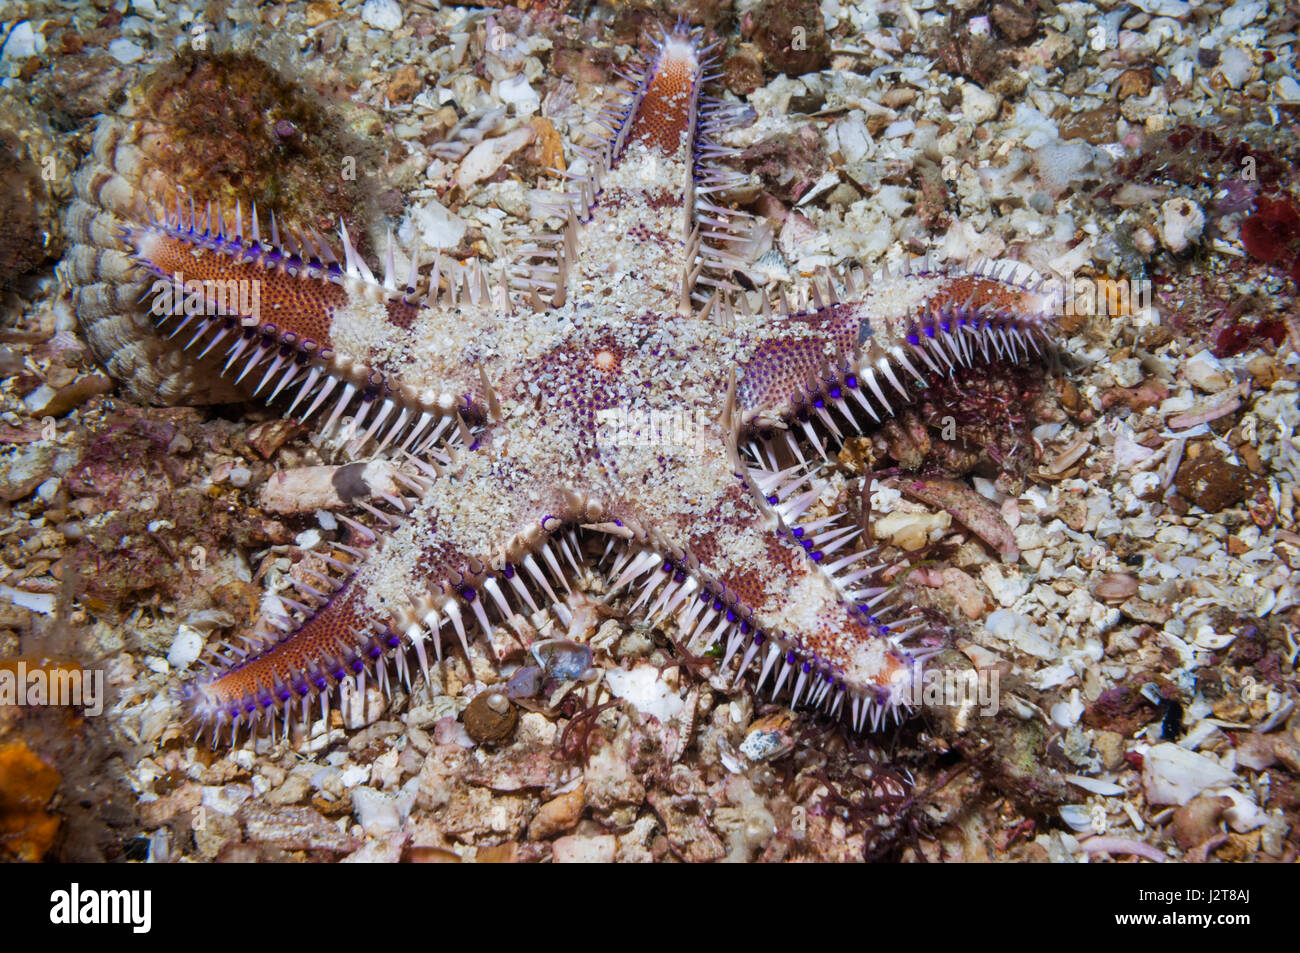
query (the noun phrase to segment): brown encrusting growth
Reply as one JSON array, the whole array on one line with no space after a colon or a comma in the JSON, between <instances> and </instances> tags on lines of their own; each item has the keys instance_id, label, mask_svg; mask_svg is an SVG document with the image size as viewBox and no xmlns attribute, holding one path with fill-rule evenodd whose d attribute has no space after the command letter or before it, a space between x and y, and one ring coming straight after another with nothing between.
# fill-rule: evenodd
<instances>
[{"instance_id":1,"label":"brown encrusting growth","mask_svg":"<svg viewBox=\"0 0 1300 953\"><path fill-rule=\"evenodd\" d=\"M43 188L39 169L29 156L25 146L12 132L0 129L0 219L4 224L0 232L0 289L8 289L20 277L42 262L51 251L46 244L37 204L43 200Z\"/></svg>"},{"instance_id":2,"label":"brown encrusting growth","mask_svg":"<svg viewBox=\"0 0 1300 953\"><path fill-rule=\"evenodd\" d=\"M0 745L0 858L30 862L40 861L53 845L60 824L59 817L46 811L61 781L59 773L31 752L22 741Z\"/></svg>"},{"instance_id":3,"label":"brown encrusting growth","mask_svg":"<svg viewBox=\"0 0 1300 953\"><path fill-rule=\"evenodd\" d=\"M140 110L146 121L150 160L180 194L230 206L237 200L294 216L293 226L332 230L340 219L353 222L367 218L379 192L372 170L379 165L385 143L377 120L364 138L345 128L336 107L319 94L286 77L252 53L186 51L150 76L143 86Z\"/></svg>"}]
</instances>

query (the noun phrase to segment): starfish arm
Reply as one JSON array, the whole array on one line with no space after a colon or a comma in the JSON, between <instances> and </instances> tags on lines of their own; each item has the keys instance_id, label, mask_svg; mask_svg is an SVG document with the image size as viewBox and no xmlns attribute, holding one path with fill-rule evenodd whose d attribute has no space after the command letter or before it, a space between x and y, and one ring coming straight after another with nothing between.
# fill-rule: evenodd
<instances>
[{"instance_id":1,"label":"starfish arm","mask_svg":"<svg viewBox=\"0 0 1300 953\"><path fill-rule=\"evenodd\" d=\"M172 326L171 336L184 335L184 349L201 356L214 352L224 356L223 375L269 400L285 393L292 397L288 413L301 410L306 418L322 408L331 422L349 412L383 445L402 437L408 446L444 419L461 411L473 417L484 400L481 369L494 353L495 334L504 318L481 272L451 271L448 291L441 293L437 267L426 300L417 293L415 267L404 290L397 290L390 265L383 283L377 281L341 229L342 263L320 235L295 237L272 222L271 240L263 240L256 214L246 235L243 213L237 211L230 226L209 208L203 220L179 207L163 220L127 227L123 233L138 265L155 278L151 309L161 326Z\"/></svg>"},{"instance_id":2,"label":"starfish arm","mask_svg":"<svg viewBox=\"0 0 1300 953\"><path fill-rule=\"evenodd\" d=\"M210 728L214 743L228 730L232 744L242 727L268 723L274 732L275 716L283 716L287 732L288 721L298 707L306 724L314 702L319 701L323 717L333 696L342 696L344 686L401 641L395 634L366 617L360 589L351 577L368 552L345 545L316 555L344 577L318 576L311 584L298 583L292 597L280 597L287 611L264 613L239 645L224 642L199 662L205 674L181 687L178 693L193 719L200 723L199 735ZM298 609L299 619L287 614L289 606Z\"/></svg>"},{"instance_id":3,"label":"starfish arm","mask_svg":"<svg viewBox=\"0 0 1300 953\"><path fill-rule=\"evenodd\" d=\"M913 400L936 380L977 364L1017 363L1042 353L1041 345L1048 345L1056 294L1025 267L1003 262L969 271L937 271L926 264L894 274L883 273L865 282L848 279L842 301L832 281L812 293L816 307L811 311L752 319L743 333L737 396L743 425L751 432L773 427L810 428L813 417L836 435L840 429L830 412L833 407L854 430L861 419L879 422Z\"/></svg>"},{"instance_id":4,"label":"starfish arm","mask_svg":"<svg viewBox=\"0 0 1300 953\"><path fill-rule=\"evenodd\" d=\"M494 641L493 621L504 620L524 639L528 631L516 610L529 614L548 607L567 625L570 617L558 588L567 592L569 578L561 560L577 569L579 560L573 526L600 520L600 505L574 492L545 485L510 457L508 446L462 454L449 468L415 461L416 469L402 477L410 492L406 497L388 497L385 511L363 503L379 524L375 531L348 519L357 545L337 547L320 557L334 570L330 577L315 575L310 583L299 581L291 598L280 597L298 616L265 614L245 640L249 648L229 648L207 661L207 674L183 690L192 713L218 736L228 730L234 738L241 727L288 720L299 707L305 721L314 703L324 710L354 684L359 691L368 677L387 684L389 654L409 685L406 649L412 650L427 678L429 641L439 662L444 654L443 636L451 634L468 657L475 628L480 629L498 659L505 653ZM479 488L470 500L463 491L466 482Z\"/></svg>"},{"instance_id":5,"label":"starfish arm","mask_svg":"<svg viewBox=\"0 0 1300 953\"><path fill-rule=\"evenodd\" d=\"M634 582L653 612L678 613L690 650L722 645L724 668L739 657L737 677L757 669L759 688L769 684L774 697L784 691L792 692L792 704L812 704L839 713L842 706L859 728L870 718L875 723L909 703L914 657L900 638L913 633L891 630L888 587L869 589L870 609L855 604L841 585L872 581L882 567L847 570L859 557L847 559L838 550L852 541L853 529L826 523L812 533L788 523L768 499L778 500L776 486L768 498L731 451L725 451L717 447L670 455L661 448L662 467L656 485L688 488L686 500L666 493L645 494L613 509L634 534L633 555L616 583Z\"/></svg>"},{"instance_id":6,"label":"starfish arm","mask_svg":"<svg viewBox=\"0 0 1300 953\"><path fill-rule=\"evenodd\" d=\"M561 304L570 290L580 299L612 295L654 314L689 313L719 287L734 288L720 278L745 264L729 250L746 239L752 217L714 204L710 196L744 178L714 162L731 151L714 144L710 136L732 122L733 106L701 95L713 63L713 47L702 47L695 36L680 26L660 38L646 61L627 75L636 85L596 118L609 134L594 148L580 150L586 171L568 175L571 191L559 193L571 223L582 222L526 250L525 285Z\"/></svg>"}]
</instances>

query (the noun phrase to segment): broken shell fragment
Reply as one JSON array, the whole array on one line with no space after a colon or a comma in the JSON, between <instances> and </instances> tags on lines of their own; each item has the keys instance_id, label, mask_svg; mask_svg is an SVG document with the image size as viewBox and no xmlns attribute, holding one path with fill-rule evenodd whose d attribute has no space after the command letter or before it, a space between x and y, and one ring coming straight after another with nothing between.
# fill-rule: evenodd
<instances>
[{"instance_id":1,"label":"broken shell fragment","mask_svg":"<svg viewBox=\"0 0 1300 953\"><path fill-rule=\"evenodd\" d=\"M554 639L538 642L532 646L532 654L547 676L562 681L582 679L591 667L592 659L590 648L583 644L567 640Z\"/></svg>"}]
</instances>

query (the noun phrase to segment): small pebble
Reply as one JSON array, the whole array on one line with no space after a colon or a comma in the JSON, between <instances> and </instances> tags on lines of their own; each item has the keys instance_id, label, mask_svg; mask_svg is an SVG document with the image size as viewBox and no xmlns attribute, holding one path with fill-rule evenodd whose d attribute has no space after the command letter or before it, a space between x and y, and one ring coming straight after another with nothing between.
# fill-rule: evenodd
<instances>
[{"instance_id":1,"label":"small pebble","mask_svg":"<svg viewBox=\"0 0 1300 953\"><path fill-rule=\"evenodd\" d=\"M1239 46L1228 44L1222 50L1219 60L1217 71L1233 89L1240 89L1250 77L1253 66L1253 62L1249 53Z\"/></svg>"},{"instance_id":2,"label":"small pebble","mask_svg":"<svg viewBox=\"0 0 1300 953\"><path fill-rule=\"evenodd\" d=\"M1162 207L1161 226L1161 239L1165 246L1174 253L1180 253L1200 238L1205 222L1205 216L1198 204L1186 198L1177 198L1165 202Z\"/></svg>"},{"instance_id":3,"label":"small pebble","mask_svg":"<svg viewBox=\"0 0 1300 953\"><path fill-rule=\"evenodd\" d=\"M47 504L52 501L58 493L61 486L61 480L56 477L42 482L37 489L37 497Z\"/></svg>"},{"instance_id":4,"label":"small pebble","mask_svg":"<svg viewBox=\"0 0 1300 953\"><path fill-rule=\"evenodd\" d=\"M204 636L202 632L186 624L180 624L167 656L167 661L173 668L184 669L198 659L204 647Z\"/></svg>"},{"instance_id":5,"label":"small pebble","mask_svg":"<svg viewBox=\"0 0 1300 953\"><path fill-rule=\"evenodd\" d=\"M1227 388L1232 381L1231 374L1218 358L1207 349L1199 352L1187 360L1183 366L1183 373L1187 380L1200 390L1210 393L1217 393Z\"/></svg>"},{"instance_id":6,"label":"small pebble","mask_svg":"<svg viewBox=\"0 0 1300 953\"><path fill-rule=\"evenodd\" d=\"M1092 590L1095 597L1103 601L1112 602L1122 602L1136 594L1138 589L1138 579L1126 573L1108 573L1095 583Z\"/></svg>"},{"instance_id":7,"label":"small pebble","mask_svg":"<svg viewBox=\"0 0 1300 953\"><path fill-rule=\"evenodd\" d=\"M108 53L114 59L123 64L131 64L143 59L146 54L146 50L136 42L125 38L119 38L110 42L108 46Z\"/></svg>"},{"instance_id":8,"label":"small pebble","mask_svg":"<svg viewBox=\"0 0 1300 953\"><path fill-rule=\"evenodd\" d=\"M44 51L46 44L44 36L35 30L30 21L22 21L12 28L5 40L3 50L3 59L19 62L40 54Z\"/></svg>"},{"instance_id":9,"label":"small pebble","mask_svg":"<svg viewBox=\"0 0 1300 953\"><path fill-rule=\"evenodd\" d=\"M993 119L997 114L999 103L998 97L985 91L976 85L968 83L962 87L962 113L963 117L975 123L983 123Z\"/></svg>"},{"instance_id":10,"label":"small pebble","mask_svg":"<svg viewBox=\"0 0 1300 953\"><path fill-rule=\"evenodd\" d=\"M526 117L537 111L540 106L540 98L538 94L530 85L526 76L522 75L517 76L501 81L498 87L499 95L503 101L513 106L516 116Z\"/></svg>"},{"instance_id":11,"label":"small pebble","mask_svg":"<svg viewBox=\"0 0 1300 953\"><path fill-rule=\"evenodd\" d=\"M1175 480L1178 491L1182 496L1208 512L1216 513L1238 503L1244 498L1249 478L1248 471L1226 461L1217 450L1212 450L1192 460L1184 460L1178 469Z\"/></svg>"},{"instance_id":12,"label":"small pebble","mask_svg":"<svg viewBox=\"0 0 1300 953\"><path fill-rule=\"evenodd\" d=\"M402 25L403 15L400 5L394 0L366 0L362 7L361 17L364 22L371 27L389 32L397 30Z\"/></svg>"},{"instance_id":13,"label":"small pebble","mask_svg":"<svg viewBox=\"0 0 1300 953\"><path fill-rule=\"evenodd\" d=\"M1117 385L1126 388L1131 388L1140 384L1143 378L1143 371L1140 360L1133 358L1129 358L1112 362L1112 372Z\"/></svg>"}]
</instances>

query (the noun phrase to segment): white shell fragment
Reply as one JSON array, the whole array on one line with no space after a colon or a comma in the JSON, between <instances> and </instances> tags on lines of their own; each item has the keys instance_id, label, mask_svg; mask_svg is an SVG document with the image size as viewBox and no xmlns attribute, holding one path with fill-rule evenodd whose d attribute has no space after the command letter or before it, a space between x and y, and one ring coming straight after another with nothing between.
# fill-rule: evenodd
<instances>
[{"instance_id":1,"label":"white shell fragment","mask_svg":"<svg viewBox=\"0 0 1300 953\"><path fill-rule=\"evenodd\" d=\"M684 701L661 680L658 670L652 666L644 665L631 670L615 669L607 673L605 681L613 694L628 701L642 714L651 715L664 722L674 717L682 708Z\"/></svg>"},{"instance_id":2,"label":"white shell fragment","mask_svg":"<svg viewBox=\"0 0 1300 953\"><path fill-rule=\"evenodd\" d=\"M464 159L457 170L455 178L456 184L464 189L494 174L508 158L520 149L532 142L536 134L533 126L521 126L504 135L485 140L474 147Z\"/></svg>"},{"instance_id":3,"label":"white shell fragment","mask_svg":"<svg viewBox=\"0 0 1300 953\"><path fill-rule=\"evenodd\" d=\"M1189 199L1179 198L1165 202L1162 207L1161 238L1167 248L1172 252L1179 253L1185 250L1201 237L1205 222L1205 216L1199 205Z\"/></svg>"},{"instance_id":4,"label":"white shell fragment","mask_svg":"<svg viewBox=\"0 0 1300 953\"><path fill-rule=\"evenodd\" d=\"M1183 367L1183 372L1189 382L1199 389L1209 393L1217 393L1228 387L1232 381L1231 374L1219 359L1207 349L1201 351L1189 358Z\"/></svg>"},{"instance_id":5,"label":"white shell fragment","mask_svg":"<svg viewBox=\"0 0 1300 953\"><path fill-rule=\"evenodd\" d=\"M167 656L167 661L173 668L184 669L194 662L199 656L203 650L205 638L203 633L189 625L182 623L178 629Z\"/></svg>"},{"instance_id":6,"label":"white shell fragment","mask_svg":"<svg viewBox=\"0 0 1300 953\"><path fill-rule=\"evenodd\" d=\"M395 0L366 0L362 7L361 16L363 22L372 27L389 32L396 30L401 26L403 18L401 7Z\"/></svg>"},{"instance_id":7,"label":"white shell fragment","mask_svg":"<svg viewBox=\"0 0 1300 953\"><path fill-rule=\"evenodd\" d=\"M1151 748L1145 755L1143 766L1143 784L1148 802L1154 805L1183 805L1208 788L1230 784L1235 780L1235 775L1216 761L1172 743L1162 743Z\"/></svg>"}]
</instances>

